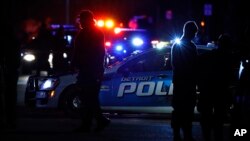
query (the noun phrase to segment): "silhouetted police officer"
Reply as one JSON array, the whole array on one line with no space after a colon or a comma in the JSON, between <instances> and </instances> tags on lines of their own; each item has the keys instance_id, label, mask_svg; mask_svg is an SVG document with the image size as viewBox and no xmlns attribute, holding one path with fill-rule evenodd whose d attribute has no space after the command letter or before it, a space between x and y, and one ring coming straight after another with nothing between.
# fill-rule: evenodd
<instances>
[{"instance_id":1,"label":"silhouetted police officer","mask_svg":"<svg viewBox=\"0 0 250 141\"><path fill-rule=\"evenodd\" d=\"M233 74L232 61L233 63L232 57L233 59L232 52L232 40L228 34L223 34L219 36L217 43L217 48L209 52L199 56L199 70L198 85L200 93L198 105L198 110L200 113L200 123L202 128L203 136L206 141L210 141L213 137L217 141L223 141L223 126L230 108L232 96L229 90L231 79Z\"/></svg>"},{"instance_id":2,"label":"silhouetted police officer","mask_svg":"<svg viewBox=\"0 0 250 141\"><path fill-rule=\"evenodd\" d=\"M95 131L100 131L104 129L110 122L107 118L103 116L100 106L99 99L99 92L102 79L104 71L104 58L105 54L104 41L104 34L96 27L94 19L92 12L87 10L82 10L79 16L81 29L77 35L75 39L75 43L73 57L72 64L75 68L79 70L77 78L77 84L81 87L82 91L81 100L83 101L84 105L82 121L82 124L78 131L86 132L90 131L93 117L96 121L97 125Z\"/></svg>"},{"instance_id":3,"label":"silhouetted police officer","mask_svg":"<svg viewBox=\"0 0 250 141\"><path fill-rule=\"evenodd\" d=\"M197 54L196 45L192 41L198 31L198 27L194 21L187 21L184 25L183 30L183 34L180 40L180 43L175 43L172 47L171 53L172 53L171 59L172 63L173 73L173 97L172 104L173 108L172 117L172 126L174 134L174 140L176 141L181 140L180 133L180 129L182 129L184 134L184 140L187 141L193 140L192 135L192 126L193 114L195 105L196 97L196 64Z\"/></svg>"}]
</instances>

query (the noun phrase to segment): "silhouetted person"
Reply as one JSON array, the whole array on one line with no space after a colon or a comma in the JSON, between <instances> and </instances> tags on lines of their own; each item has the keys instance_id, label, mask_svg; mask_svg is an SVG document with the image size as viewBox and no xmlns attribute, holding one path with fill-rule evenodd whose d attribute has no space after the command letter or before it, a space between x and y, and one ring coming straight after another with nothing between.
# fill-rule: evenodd
<instances>
[{"instance_id":1,"label":"silhouetted person","mask_svg":"<svg viewBox=\"0 0 250 141\"><path fill-rule=\"evenodd\" d=\"M198 106L198 110L200 113L200 123L202 128L203 136L206 141L210 141L214 138L217 141L223 141L223 126L228 112L231 104L231 100L232 96L229 90L231 76L233 71L232 64L232 40L228 34L223 34L219 36L217 43L217 48L209 52L199 56L199 68L198 87L200 92Z\"/></svg>"},{"instance_id":2,"label":"silhouetted person","mask_svg":"<svg viewBox=\"0 0 250 141\"><path fill-rule=\"evenodd\" d=\"M198 31L198 27L194 21L189 21L184 24L183 30L183 34L180 40L180 43L175 43L172 47L171 53L172 53L171 59L172 63L173 73L173 96L172 105L173 109L172 116L172 125L174 136L174 141L178 141L181 140L180 129L182 129L184 136L184 140L187 141L193 140L192 135L192 124L194 108L196 103L196 64L197 54L196 45L192 41Z\"/></svg>"},{"instance_id":3,"label":"silhouetted person","mask_svg":"<svg viewBox=\"0 0 250 141\"><path fill-rule=\"evenodd\" d=\"M82 92L81 99L84 103L82 111L83 116L82 119L82 126L77 130L87 132L91 130L92 119L96 119L97 126L95 129L96 132L103 130L110 122L110 120L103 116L100 106L99 99L99 92L102 79L104 71L104 58L105 54L104 41L104 35L95 25L94 18L92 12L87 10L82 10L79 16L81 29L77 35L75 39L75 44L73 56L72 65L76 67L79 71L77 78L77 83L81 88Z\"/></svg>"},{"instance_id":4,"label":"silhouetted person","mask_svg":"<svg viewBox=\"0 0 250 141\"><path fill-rule=\"evenodd\" d=\"M34 53L36 58L35 59L35 64L36 74L39 75L40 75L40 71L46 71L50 72L50 65L48 61L50 52L53 46L53 37L51 33L50 29L48 29L46 24L43 22L39 30L38 36L32 41L32 46L31 44L32 50L36 51Z\"/></svg>"},{"instance_id":5,"label":"silhouetted person","mask_svg":"<svg viewBox=\"0 0 250 141\"><path fill-rule=\"evenodd\" d=\"M243 141L247 141L249 140L250 122L250 61L250 29L249 24L245 29L244 34L240 43L238 47L240 48L240 52L239 81L234 99L231 126L231 139L232 141L236 141L240 140ZM242 136L238 136L240 135L235 132L239 129L246 129L248 133L247 133ZM236 133L236 136L234 136L235 134Z\"/></svg>"},{"instance_id":6,"label":"silhouetted person","mask_svg":"<svg viewBox=\"0 0 250 141\"><path fill-rule=\"evenodd\" d=\"M53 53L53 58L52 62L53 66L53 72L56 73L65 72L68 68L66 60L63 55L65 52L66 54L66 49L67 41L64 37L65 35L64 28L61 24L59 28L58 28L54 37L54 45L52 49Z\"/></svg>"}]
</instances>

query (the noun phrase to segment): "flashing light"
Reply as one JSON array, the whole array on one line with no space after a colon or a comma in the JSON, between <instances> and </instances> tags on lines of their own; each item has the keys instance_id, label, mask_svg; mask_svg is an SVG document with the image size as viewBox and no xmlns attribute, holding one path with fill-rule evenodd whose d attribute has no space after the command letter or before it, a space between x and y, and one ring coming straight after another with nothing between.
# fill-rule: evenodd
<instances>
[{"instance_id":1,"label":"flashing light","mask_svg":"<svg viewBox=\"0 0 250 141\"><path fill-rule=\"evenodd\" d=\"M176 44L180 44L181 42L179 38L175 38L174 41Z\"/></svg>"},{"instance_id":2,"label":"flashing light","mask_svg":"<svg viewBox=\"0 0 250 141\"><path fill-rule=\"evenodd\" d=\"M123 53L127 53L127 50L123 50Z\"/></svg>"},{"instance_id":3,"label":"flashing light","mask_svg":"<svg viewBox=\"0 0 250 141\"><path fill-rule=\"evenodd\" d=\"M115 28L114 31L115 34L119 34L121 32L121 28Z\"/></svg>"},{"instance_id":4,"label":"flashing light","mask_svg":"<svg viewBox=\"0 0 250 141\"><path fill-rule=\"evenodd\" d=\"M117 45L115 49L117 50L115 51L119 51L123 50L123 47L121 45Z\"/></svg>"},{"instance_id":5,"label":"flashing light","mask_svg":"<svg viewBox=\"0 0 250 141\"><path fill-rule=\"evenodd\" d=\"M137 29L138 27L137 20L135 19L131 19L129 22L129 27L133 29Z\"/></svg>"},{"instance_id":6,"label":"flashing light","mask_svg":"<svg viewBox=\"0 0 250 141\"><path fill-rule=\"evenodd\" d=\"M104 27L105 24L103 20L98 20L97 22L97 26L100 27Z\"/></svg>"},{"instance_id":7,"label":"flashing light","mask_svg":"<svg viewBox=\"0 0 250 141\"><path fill-rule=\"evenodd\" d=\"M141 46L142 44L143 46L143 42L144 43L142 39L138 37L136 37L132 39L132 44L137 47Z\"/></svg>"},{"instance_id":8,"label":"flashing light","mask_svg":"<svg viewBox=\"0 0 250 141\"><path fill-rule=\"evenodd\" d=\"M111 46L111 42L107 41L106 43L105 41L105 45L106 47L110 47Z\"/></svg>"},{"instance_id":9,"label":"flashing light","mask_svg":"<svg viewBox=\"0 0 250 141\"><path fill-rule=\"evenodd\" d=\"M100 19L96 21L96 25L101 28L105 28L109 29L113 28L115 24L113 20L112 19L104 20Z\"/></svg>"},{"instance_id":10,"label":"flashing light","mask_svg":"<svg viewBox=\"0 0 250 141\"><path fill-rule=\"evenodd\" d=\"M119 26L122 27L124 26L123 23L120 23Z\"/></svg>"},{"instance_id":11,"label":"flashing light","mask_svg":"<svg viewBox=\"0 0 250 141\"><path fill-rule=\"evenodd\" d=\"M111 20L107 20L105 23L106 28L113 28L114 26L114 22Z\"/></svg>"}]
</instances>

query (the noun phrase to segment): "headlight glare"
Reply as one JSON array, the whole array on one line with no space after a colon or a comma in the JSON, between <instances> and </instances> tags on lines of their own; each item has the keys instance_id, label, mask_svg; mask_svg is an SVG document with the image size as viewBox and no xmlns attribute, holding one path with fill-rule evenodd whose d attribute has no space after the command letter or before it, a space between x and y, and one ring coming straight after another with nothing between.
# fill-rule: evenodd
<instances>
[{"instance_id":1,"label":"headlight glare","mask_svg":"<svg viewBox=\"0 0 250 141\"><path fill-rule=\"evenodd\" d=\"M58 82L58 80L57 79L49 78L51 79L47 79L42 82L40 86L40 90L51 90L57 86Z\"/></svg>"},{"instance_id":2,"label":"headlight glare","mask_svg":"<svg viewBox=\"0 0 250 141\"><path fill-rule=\"evenodd\" d=\"M35 60L35 56L32 54L25 54L23 58L24 60L30 62Z\"/></svg>"}]
</instances>

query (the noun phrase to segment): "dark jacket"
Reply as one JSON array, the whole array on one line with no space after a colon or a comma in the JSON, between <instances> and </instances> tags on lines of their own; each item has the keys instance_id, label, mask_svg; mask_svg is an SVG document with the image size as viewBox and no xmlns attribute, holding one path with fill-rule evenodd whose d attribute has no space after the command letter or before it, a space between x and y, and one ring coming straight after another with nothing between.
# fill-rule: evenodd
<instances>
[{"instance_id":1,"label":"dark jacket","mask_svg":"<svg viewBox=\"0 0 250 141\"><path fill-rule=\"evenodd\" d=\"M104 58L105 54L104 41L104 35L100 30L95 27L90 28L86 29L81 29L76 37L75 42L75 44L73 54L72 64L75 68L79 69L79 75L84 79L90 78L95 78L97 79L102 77L104 70Z\"/></svg>"}]
</instances>

